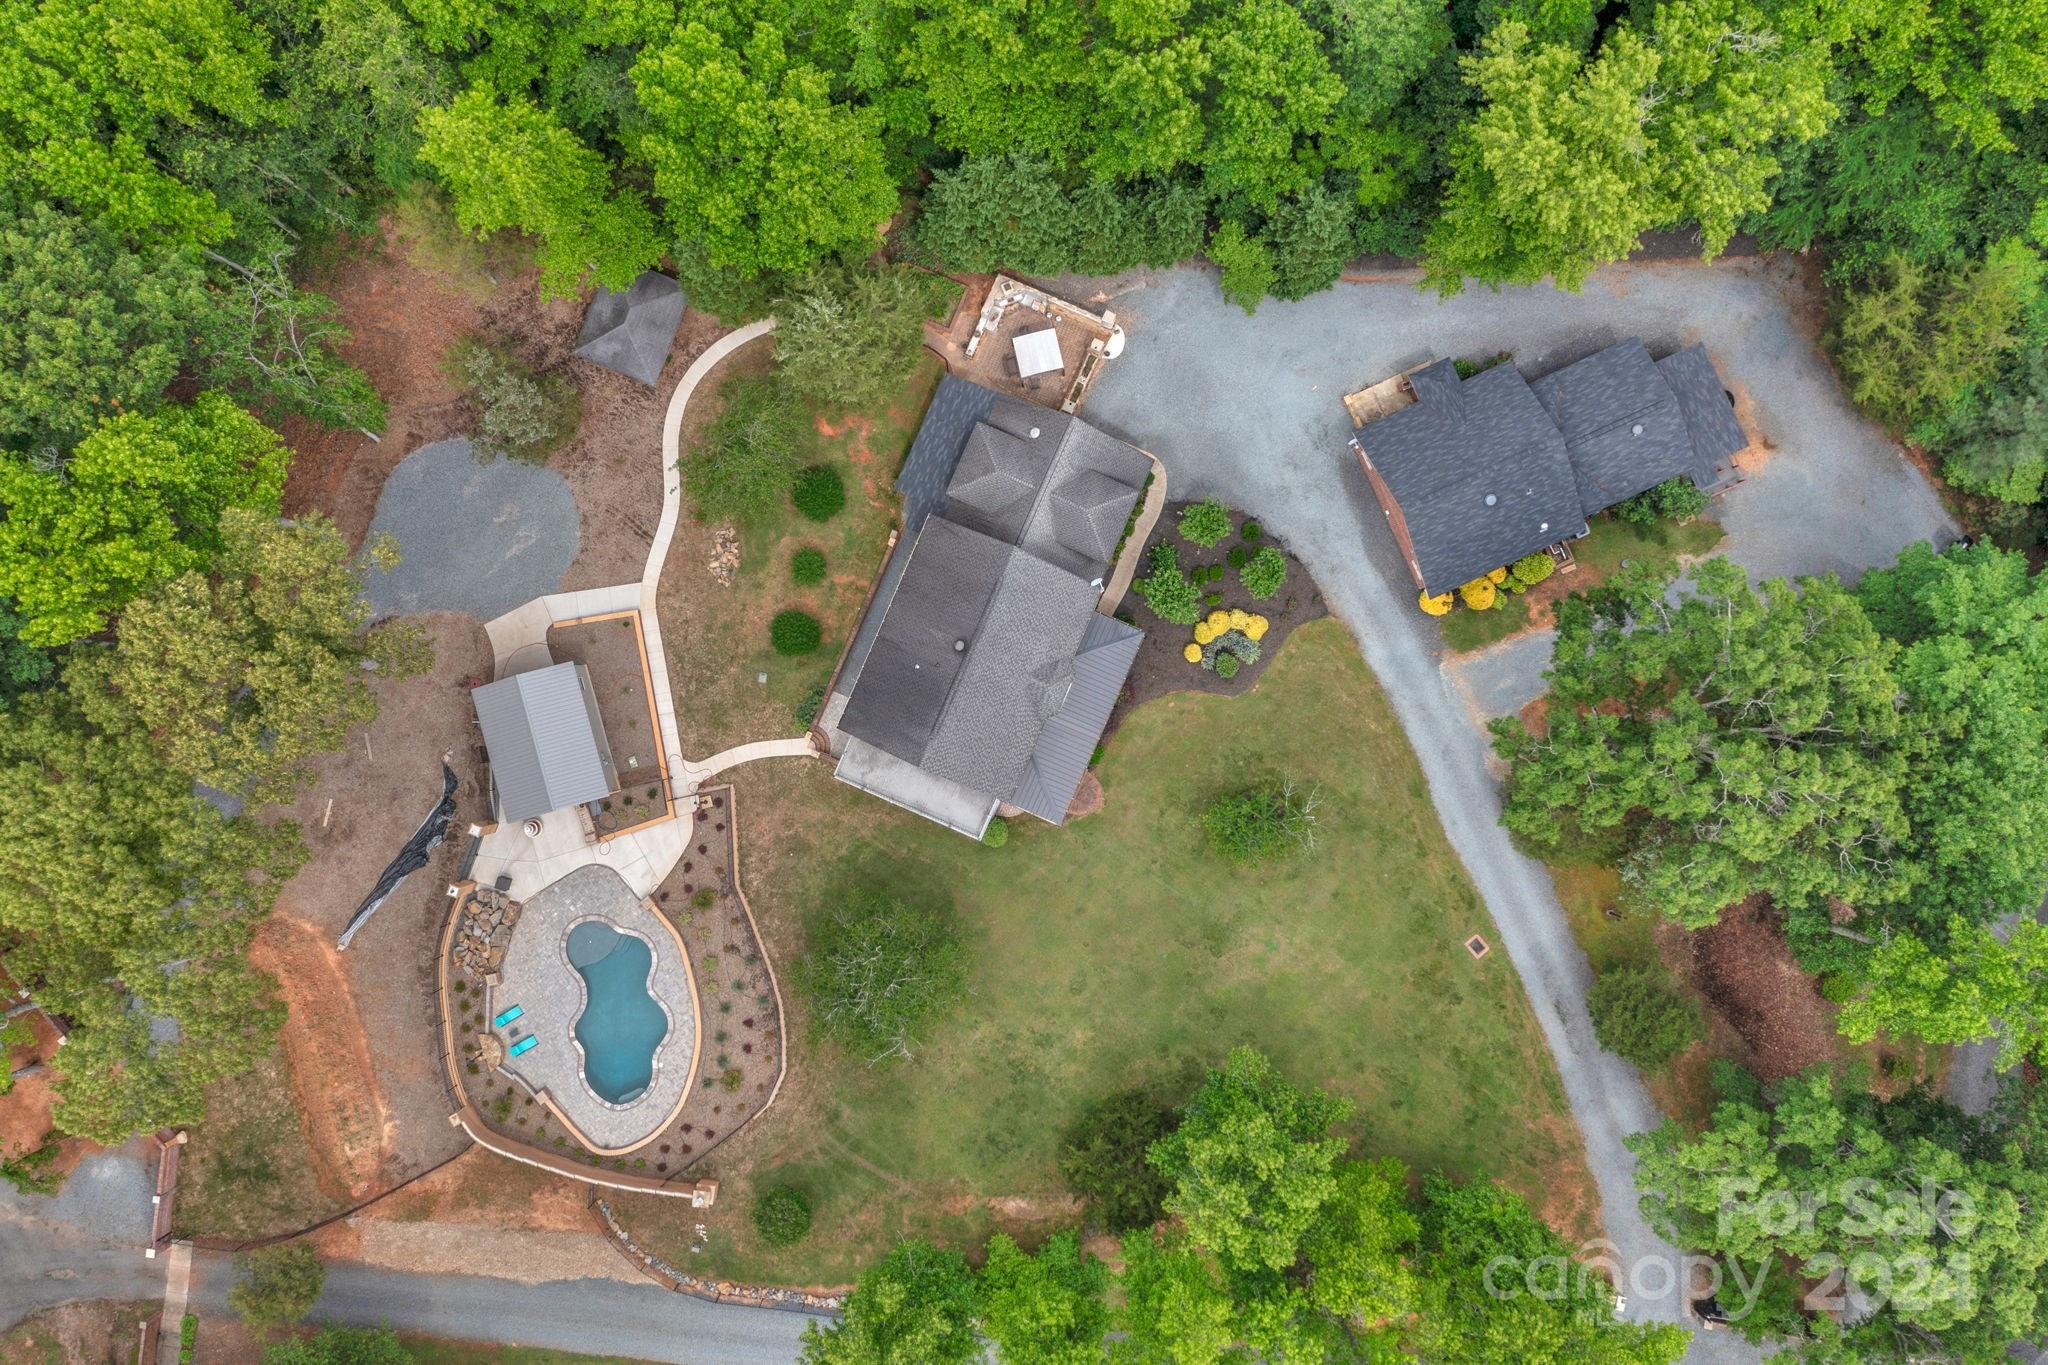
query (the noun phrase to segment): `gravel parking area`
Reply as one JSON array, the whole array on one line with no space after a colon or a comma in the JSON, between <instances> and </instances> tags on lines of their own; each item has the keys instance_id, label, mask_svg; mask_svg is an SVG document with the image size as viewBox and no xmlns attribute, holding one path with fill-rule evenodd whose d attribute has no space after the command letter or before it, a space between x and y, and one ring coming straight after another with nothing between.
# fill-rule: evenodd
<instances>
[{"instance_id":1,"label":"gravel parking area","mask_svg":"<svg viewBox=\"0 0 2048 1365\"><path fill-rule=\"evenodd\" d=\"M566 481L553 470L499 459L486 465L475 460L466 437L428 444L406 458L385 481L368 534L394 536L404 559L394 571L367 573L367 594L378 616L456 610L486 621L559 587L579 545L579 511Z\"/></svg>"},{"instance_id":2,"label":"gravel parking area","mask_svg":"<svg viewBox=\"0 0 2048 1365\"><path fill-rule=\"evenodd\" d=\"M1162 458L1177 497L1215 496L1260 518L1311 568L1333 611L1351 627L1416 749L1445 829L1490 908L1551 1045L1600 1189L1608 1235L1623 1266L1665 1262L1675 1254L1641 1219L1624 1137L1661 1118L1633 1068L1598 1048L1583 1003L1592 974L1572 939L1546 871L1503 838L1485 738L1444 668L1436 629L1414 606L1415 591L1365 479L1344 443L1350 429L1341 394L1432 356L1482 356L1507 348L1530 374L1556 368L1628 335L1641 335L1656 355L1703 340L1773 452L1721 508L1733 553L1756 574L1856 570L1888 558L1903 544L1951 529L1933 493L1884 436L1856 416L1800 321L1805 300L1792 261L1773 258L1715 265L1663 264L1604 269L1576 296L1545 288L1474 292L1444 302L1404 281L1346 284L1298 303L1265 303L1252 318L1220 299L1212 271L1191 268L1061 284L1068 296L1114 307L1132 337L1127 352L1096 381L1083 415ZM1630 1288L1631 1318L1682 1321L1678 1297L1647 1282ZM1754 1349L1724 1333L1696 1337L1689 1359L1757 1359ZM1541 664L1542 649L1517 642L1512 657Z\"/></svg>"}]
</instances>

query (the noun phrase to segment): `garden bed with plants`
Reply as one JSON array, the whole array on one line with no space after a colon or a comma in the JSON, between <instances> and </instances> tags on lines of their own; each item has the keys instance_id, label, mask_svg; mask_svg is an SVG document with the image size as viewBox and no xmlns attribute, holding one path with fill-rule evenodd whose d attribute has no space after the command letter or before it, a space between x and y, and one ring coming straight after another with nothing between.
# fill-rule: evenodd
<instances>
[{"instance_id":1,"label":"garden bed with plants","mask_svg":"<svg viewBox=\"0 0 2048 1365\"><path fill-rule=\"evenodd\" d=\"M1116 614L1144 630L1146 635L1108 726L1112 731L1132 708L1170 693L1192 691L1236 696L1254 687L1290 632L1304 623L1329 614L1321 593L1304 566L1254 520L1211 501L1168 503L1132 587Z\"/></svg>"}]
</instances>

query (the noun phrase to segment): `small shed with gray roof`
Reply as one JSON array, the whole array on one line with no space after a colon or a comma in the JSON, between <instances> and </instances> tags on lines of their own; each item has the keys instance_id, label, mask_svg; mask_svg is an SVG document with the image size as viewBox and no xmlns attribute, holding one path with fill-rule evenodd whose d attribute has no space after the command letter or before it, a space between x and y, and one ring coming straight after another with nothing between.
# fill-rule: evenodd
<instances>
[{"instance_id":1,"label":"small shed with gray roof","mask_svg":"<svg viewBox=\"0 0 2048 1365\"><path fill-rule=\"evenodd\" d=\"M656 383L670 353L687 304L676 280L649 270L638 276L627 290L616 292L600 286L588 307L574 355L652 386Z\"/></svg>"},{"instance_id":2,"label":"small shed with gray roof","mask_svg":"<svg viewBox=\"0 0 2048 1365\"><path fill-rule=\"evenodd\" d=\"M845 702L833 724L844 738L839 778L977 838L1002 803L1061 824L1136 655L1142 632L1097 613L1102 584L1152 464L1148 456L1071 416L1026 404L951 377L943 381L906 463L903 480L910 534L895 554L848 660Z\"/></svg>"},{"instance_id":3,"label":"small shed with gray roof","mask_svg":"<svg viewBox=\"0 0 2048 1365\"><path fill-rule=\"evenodd\" d=\"M1739 479L1732 457L1747 445L1730 399L1703 348L1696 345L1654 362L1641 340L1631 337L1530 383L1508 362L1464 378L1451 361L1438 360L1407 377L1413 403L1371 422L1351 440L1421 590L1440 595L1514 560L1587 533L1589 517L1669 479L1686 477L1706 493L1718 492Z\"/></svg>"},{"instance_id":4,"label":"small shed with gray roof","mask_svg":"<svg viewBox=\"0 0 2048 1365\"><path fill-rule=\"evenodd\" d=\"M604 798L618 788L617 776L587 671L581 663L562 662L499 680L472 690L472 698L489 757L497 819L511 823Z\"/></svg>"}]
</instances>

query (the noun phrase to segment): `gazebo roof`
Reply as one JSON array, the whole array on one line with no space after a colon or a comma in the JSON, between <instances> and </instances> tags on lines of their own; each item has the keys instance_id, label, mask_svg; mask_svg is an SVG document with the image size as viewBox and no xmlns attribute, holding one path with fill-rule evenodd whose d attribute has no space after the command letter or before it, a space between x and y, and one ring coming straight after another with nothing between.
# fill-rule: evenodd
<instances>
[{"instance_id":1,"label":"gazebo roof","mask_svg":"<svg viewBox=\"0 0 2048 1365\"><path fill-rule=\"evenodd\" d=\"M588 308L575 355L651 386L656 382L667 359L687 303L676 280L650 270L637 277L627 291L616 292L600 287Z\"/></svg>"}]
</instances>

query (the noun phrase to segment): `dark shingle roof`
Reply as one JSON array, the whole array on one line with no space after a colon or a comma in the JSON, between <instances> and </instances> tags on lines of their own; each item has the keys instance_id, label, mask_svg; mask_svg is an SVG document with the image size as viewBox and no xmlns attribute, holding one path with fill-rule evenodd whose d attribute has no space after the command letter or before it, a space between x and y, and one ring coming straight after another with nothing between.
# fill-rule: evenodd
<instances>
[{"instance_id":1,"label":"dark shingle roof","mask_svg":"<svg viewBox=\"0 0 2048 1365\"><path fill-rule=\"evenodd\" d=\"M947 489L947 516L1089 579L1105 575L1117 537L1104 538L1098 523L1113 523L1119 536L1151 465L1141 452L1071 416L1000 396L964 440L964 448Z\"/></svg>"},{"instance_id":2,"label":"dark shingle roof","mask_svg":"<svg viewBox=\"0 0 2048 1365\"><path fill-rule=\"evenodd\" d=\"M1075 654L1092 618L1096 591L1070 573L944 517L933 516L920 533L838 728L941 777L1007 799L1020 780L1047 719L1058 710L1073 677Z\"/></svg>"},{"instance_id":3,"label":"dark shingle roof","mask_svg":"<svg viewBox=\"0 0 2048 1365\"><path fill-rule=\"evenodd\" d=\"M625 292L616 292L600 287L589 305L574 355L653 386L666 362L687 303L676 281L651 270L639 275Z\"/></svg>"},{"instance_id":4,"label":"dark shingle roof","mask_svg":"<svg viewBox=\"0 0 2048 1365\"><path fill-rule=\"evenodd\" d=\"M1438 361L1410 378L1421 400L1367 426L1356 438L1400 508L1427 591L1440 594L1546 544L1585 532L1585 519L1560 434L1512 364L1500 364L1460 384L1450 361Z\"/></svg>"},{"instance_id":5,"label":"dark shingle roof","mask_svg":"<svg viewBox=\"0 0 2048 1365\"><path fill-rule=\"evenodd\" d=\"M1505 363L1460 382L1452 362L1440 359L1409 377L1418 401L1367 426L1354 438L1398 507L1426 591L1438 594L1562 539L1585 533L1588 517L1669 478L1687 476L1711 492L1736 478L1730 457L1747 443L1711 363L1699 345L1654 363L1640 339L1630 338L1531 383Z\"/></svg>"},{"instance_id":6,"label":"dark shingle roof","mask_svg":"<svg viewBox=\"0 0 2048 1365\"><path fill-rule=\"evenodd\" d=\"M607 796L616 786L610 754L582 664L564 662L502 679L474 689L471 694L490 759L492 781L498 792L501 820L515 822Z\"/></svg>"},{"instance_id":7,"label":"dark shingle roof","mask_svg":"<svg viewBox=\"0 0 2048 1365\"><path fill-rule=\"evenodd\" d=\"M1629 338L1531 383L1531 390L1562 432L1586 517L1670 478L1695 475L1699 465L1678 402L1639 339Z\"/></svg>"},{"instance_id":8,"label":"dark shingle roof","mask_svg":"<svg viewBox=\"0 0 2048 1365\"><path fill-rule=\"evenodd\" d=\"M1655 363L1674 393L1690 433L1704 476L1695 476L1701 487L1711 491L1736 480L1733 456L1748 446L1748 439L1735 416L1732 401L1703 344L1695 343Z\"/></svg>"},{"instance_id":9,"label":"dark shingle roof","mask_svg":"<svg viewBox=\"0 0 2048 1365\"><path fill-rule=\"evenodd\" d=\"M944 505L948 483L953 474L970 431L991 411L999 397L994 391L951 375L942 376L895 484L904 497L904 521L906 536L916 535L927 515Z\"/></svg>"}]
</instances>

